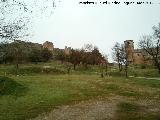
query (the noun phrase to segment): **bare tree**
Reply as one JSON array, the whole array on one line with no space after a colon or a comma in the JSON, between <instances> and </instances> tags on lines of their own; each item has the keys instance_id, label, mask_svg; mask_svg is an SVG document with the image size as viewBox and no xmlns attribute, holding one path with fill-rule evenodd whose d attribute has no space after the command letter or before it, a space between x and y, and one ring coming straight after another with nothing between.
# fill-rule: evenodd
<instances>
[{"instance_id":1,"label":"bare tree","mask_svg":"<svg viewBox=\"0 0 160 120\"><path fill-rule=\"evenodd\" d=\"M52 11L52 9L50 9L55 7L55 1L53 0L47 1L49 0L33 0L29 1L25 0L0 0L0 38L1 42L9 43L13 42L11 46L12 48L7 51L8 52L13 52L14 57L16 65L16 69L18 70L18 65L22 57L23 55L24 57L24 47L28 47L25 45L23 46L20 41L16 41L19 40L24 40L24 38L30 36L31 31L31 27L29 27L33 21L33 18L37 17L37 15L42 15L43 12L48 10ZM4 52L2 52L0 50L0 52L3 55ZM11 50L13 51L8 51Z\"/></svg>"},{"instance_id":2,"label":"bare tree","mask_svg":"<svg viewBox=\"0 0 160 120\"><path fill-rule=\"evenodd\" d=\"M128 52L125 45L124 44L116 43L112 50L113 50L113 53L112 54L115 61L117 61L119 68L120 73L122 71L122 67L124 64L125 68L124 66L125 70L124 68L125 72L125 76L128 77L128 65L129 65L127 60L128 56L127 57L128 53L126 52Z\"/></svg>"},{"instance_id":3,"label":"bare tree","mask_svg":"<svg viewBox=\"0 0 160 120\"><path fill-rule=\"evenodd\" d=\"M114 47L112 49L113 53L112 51L112 56L115 62L116 61L118 63L119 71L122 71L122 63L120 53L121 55L121 47L120 43L116 42L118 43L115 43Z\"/></svg>"},{"instance_id":4,"label":"bare tree","mask_svg":"<svg viewBox=\"0 0 160 120\"><path fill-rule=\"evenodd\" d=\"M128 59L128 52L126 46L123 44L121 44L120 53L120 60L122 63L123 65L124 63L125 69L125 76L128 77L128 64L129 66Z\"/></svg>"},{"instance_id":5,"label":"bare tree","mask_svg":"<svg viewBox=\"0 0 160 120\"><path fill-rule=\"evenodd\" d=\"M0 0L0 36L1 40L11 40L13 41L17 39L24 38L24 36L28 36L30 34L28 33L27 33L29 25L32 25L29 23L33 22L33 18L37 17L37 15L41 15L44 11L50 10L50 12L52 11L51 7L54 8L55 8L55 0L49 0L51 1L45 0L40 0L42 1L36 0L27 1L23 0Z\"/></svg>"},{"instance_id":6,"label":"bare tree","mask_svg":"<svg viewBox=\"0 0 160 120\"><path fill-rule=\"evenodd\" d=\"M156 33L156 29L157 31L158 29L159 28L155 29L155 35L157 36L153 37L155 36L143 36L139 42L138 44L141 49L149 55L151 60L152 60L154 64L157 68L159 72L160 75L160 38L159 36L160 30L158 34L158 30ZM159 27L160 29L160 26Z\"/></svg>"}]
</instances>

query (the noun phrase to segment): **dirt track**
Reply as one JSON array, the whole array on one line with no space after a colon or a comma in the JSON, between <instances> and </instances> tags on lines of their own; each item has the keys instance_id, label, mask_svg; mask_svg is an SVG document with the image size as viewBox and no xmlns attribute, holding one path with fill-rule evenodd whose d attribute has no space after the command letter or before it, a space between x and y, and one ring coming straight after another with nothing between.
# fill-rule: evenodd
<instances>
[{"instance_id":1,"label":"dirt track","mask_svg":"<svg viewBox=\"0 0 160 120\"><path fill-rule=\"evenodd\" d=\"M43 114L31 120L111 120L113 117L116 110L116 104L121 101L121 98L114 97L112 98L99 98L92 100L92 99L87 101L83 101L73 105L68 105L57 107L57 108L52 110L49 114Z\"/></svg>"}]
</instances>

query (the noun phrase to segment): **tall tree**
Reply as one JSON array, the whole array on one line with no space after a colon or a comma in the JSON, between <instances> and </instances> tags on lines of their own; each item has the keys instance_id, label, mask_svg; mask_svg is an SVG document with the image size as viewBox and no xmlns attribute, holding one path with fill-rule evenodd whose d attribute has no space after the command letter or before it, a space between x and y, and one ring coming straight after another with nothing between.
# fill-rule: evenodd
<instances>
[{"instance_id":1,"label":"tall tree","mask_svg":"<svg viewBox=\"0 0 160 120\"><path fill-rule=\"evenodd\" d=\"M128 77L128 64L129 66L128 59L128 54L129 54L125 45L123 44L121 44L120 53L120 60L125 67L125 76Z\"/></svg>"},{"instance_id":2,"label":"tall tree","mask_svg":"<svg viewBox=\"0 0 160 120\"><path fill-rule=\"evenodd\" d=\"M128 53L126 46L124 44L116 43L113 48L112 51L113 49L113 54L112 52L114 60L118 63L119 69L119 71L122 71L122 67L124 64L125 68L124 71L125 69L125 76L128 77L128 65L129 65L127 60L128 56L128 55L127 51Z\"/></svg>"},{"instance_id":3,"label":"tall tree","mask_svg":"<svg viewBox=\"0 0 160 120\"><path fill-rule=\"evenodd\" d=\"M42 49L41 56L42 54L42 58L44 62L49 61L52 57L53 55L51 51L50 52L47 48L43 48L45 49Z\"/></svg>"},{"instance_id":4,"label":"tall tree","mask_svg":"<svg viewBox=\"0 0 160 120\"><path fill-rule=\"evenodd\" d=\"M34 48L30 50L28 56L29 61L31 62L38 63L36 62L41 62L42 60L42 55L41 54L42 50L41 50Z\"/></svg>"},{"instance_id":5,"label":"tall tree","mask_svg":"<svg viewBox=\"0 0 160 120\"><path fill-rule=\"evenodd\" d=\"M123 63L121 59L121 55L120 57L121 53L121 47L120 43L117 42L117 44L116 42L112 49L113 53L112 51L112 56L115 62L116 61L118 63L119 71L122 71L122 63Z\"/></svg>"},{"instance_id":6,"label":"tall tree","mask_svg":"<svg viewBox=\"0 0 160 120\"><path fill-rule=\"evenodd\" d=\"M82 59L82 55L81 57L82 53L81 55L81 50L76 49L72 49L71 52L69 62L71 62L72 63L74 67L73 67L75 71L77 65L80 64L80 63Z\"/></svg>"}]
</instances>

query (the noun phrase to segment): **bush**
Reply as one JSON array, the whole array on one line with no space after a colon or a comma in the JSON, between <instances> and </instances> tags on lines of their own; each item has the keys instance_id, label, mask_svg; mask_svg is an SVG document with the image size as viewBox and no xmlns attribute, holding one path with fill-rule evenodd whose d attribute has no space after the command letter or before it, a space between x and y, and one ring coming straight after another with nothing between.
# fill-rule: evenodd
<instances>
[{"instance_id":1,"label":"bush","mask_svg":"<svg viewBox=\"0 0 160 120\"><path fill-rule=\"evenodd\" d=\"M142 64L144 65L141 65L141 69L146 69L146 65Z\"/></svg>"}]
</instances>

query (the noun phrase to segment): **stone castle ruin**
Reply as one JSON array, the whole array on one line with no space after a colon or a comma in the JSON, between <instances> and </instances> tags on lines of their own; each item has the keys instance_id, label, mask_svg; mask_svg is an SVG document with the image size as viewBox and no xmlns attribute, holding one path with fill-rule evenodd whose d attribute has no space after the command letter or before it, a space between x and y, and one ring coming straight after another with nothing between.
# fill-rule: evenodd
<instances>
[{"instance_id":1,"label":"stone castle ruin","mask_svg":"<svg viewBox=\"0 0 160 120\"><path fill-rule=\"evenodd\" d=\"M146 57L147 59L151 57L150 56L146 54L143 53L145 52L141 49L134 49L134 44L133 40L128 40L124 41L124 43L126 51L127 56L127 60L129 64L142 64L147 63ZM47 41L43 43L42 47L45 48L46 48L51 51L58 50L63 51L65 55L67 55L71 54L71 47L67 47L66 45L64 49L54 48L54 46L52 42Z\"/></svg>"},{"instance_id":2,"label":"stone castle ruin","mask_svg":"<svg viewBox=\"0 0 160 120\"><path fill-rule=\"evenodd\" d=\"M70 55L71 53L71 47L69 47L65 46L64 52L66 55Z\"/></svg>"},{"instance_id":3,"label":"stone castle ruin","mask_svg":"<svg viewBox=\"0 0 160 120\"><path fill-rule=\"evenodd\" d=\"M47 41L43 43L43 48L47 48L48 50L53 51L54 50L54 46L52 42Z\"/></svg>"},{"instance_id":4,"label":"stone castle ruin","mask_svg":"<svg viewBox=\"0 0 160 120\"><path fill-rule=\"evenodd\" d=\"M126 51L127 57L127 61L131 64L142 64L147 63L147 59L145 58L150 58L150 57L147 53L146 55L142 49L134 49L134 44L133 40L127 40L125 41L124 42L124 43Z\"/></svg>"},{"instance_id":5,"label":"stone castle ruin","mask_svg":"<svg viewBox=\"0 0 160 120\"><path fill-rule=\"evenodd\" d=\"M42 48L46 48L51 51L57 50L62 51L66 54L64 55L68 55L71 54L71 47L64 46L66 47L64 49L54 48L54 46L52 42L47 41L45 42L44 42L42 46L44 47Z\"/></svg>"}]
</instances>

